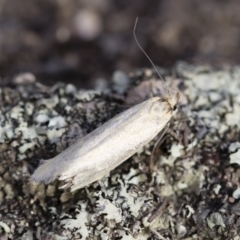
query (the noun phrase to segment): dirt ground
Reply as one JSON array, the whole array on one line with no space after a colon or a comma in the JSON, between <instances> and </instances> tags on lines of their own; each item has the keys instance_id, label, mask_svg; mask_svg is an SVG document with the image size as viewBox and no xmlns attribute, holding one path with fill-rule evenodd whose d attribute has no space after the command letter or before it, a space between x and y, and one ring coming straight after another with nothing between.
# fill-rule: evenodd
<instances>
[{"instance_id":1,"label":"dirt ground","mask_svg":"<svg viewBox=\"0 0 240 240\"><path fill-rule=\"evenodd\" d=\"M0 0L0 69L1 81L8 81L17 73L26 71L35 74L39 80L45 84L52 85L57 81L70 82L82 87L92 88L96 86L95 79L102 79L107 82L115 69L119 69L128 72L137 68L150 66L149 62L136 45L132 32L136 17L139 17L137 35L140 43L157 65L165 67L170 67L180 60L198 63L207 63L217 66L228 64L239 64L240 56L237 51L240 46L240 17L239 12L240 2L236 0L225 1L215 0L206 1L188 0L177 1L169 0L154 0L150 1L128 0L86 0L78 1L50 0L46 1L38 0L15 1L11 0Z\"/></svg>"}]
</instances>

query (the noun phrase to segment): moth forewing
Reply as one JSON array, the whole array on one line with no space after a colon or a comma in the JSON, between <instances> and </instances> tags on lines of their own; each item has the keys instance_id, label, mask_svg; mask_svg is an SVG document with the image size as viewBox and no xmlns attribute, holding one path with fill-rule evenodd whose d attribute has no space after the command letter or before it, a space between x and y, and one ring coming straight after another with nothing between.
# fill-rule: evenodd
<instances>
[{"instance_id":1,"label":"moth forewing","mask_svg":"<svg viewBox=\"0 0 240 240\"><path fill-rule=\"evenodd\" d=\"M32 176L32 179L38 182L50 183L59 176L61 172L73 171L73 165L72 167L71 162L77 165L80 164L83 170L86 164L86 171L88 168L92 168L88 161L84 162L83 160L79 160L81 156L88 152L97 145L105 138L106 138L110 135L117 130L118 126L124 122L126 123L129 119L137 113L140 106L137 105L127 110L128 114L124 112L118 115L113 118L81 139L80 138L77 142L55 157L51 159L42 161L43 164L39 166ZM142 107L146 104L141 103Z\"/></svg>"},{"instance_id":2,"label":"moth forewing","mask_svg":"<svg viewBox=\"0 0 240 240\"><path fill-rule=\"evenodd\" d=\"M132 107L111 119L83 138L55 157L43 163L34 173L31 178L37 182L49 183L57 178L66 182L65 187L71 186L72 191L83 187L102 178L106 174L126 160L154 138L164 127L171 119L173 110L179 98L179 93L164 99L157 97L153 97L139 104Z\"/></svg>"}]
</instances>

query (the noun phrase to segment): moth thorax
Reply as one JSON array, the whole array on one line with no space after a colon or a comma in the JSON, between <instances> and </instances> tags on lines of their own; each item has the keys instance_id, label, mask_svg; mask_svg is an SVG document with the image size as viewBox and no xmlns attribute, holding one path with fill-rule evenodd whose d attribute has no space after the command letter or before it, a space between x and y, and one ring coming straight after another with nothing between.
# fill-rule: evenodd
<instances>
[{"instance_id":1,"label":"moth thorax","mask_svg":"<svg viewBox=\"0 0 240 240\"><path fill-rule=\"evenodd\" d=\"M180 93L178 92L177 91L176 95L172 95L167 98L166 99L166 100L169 104L172 110L174 110L176 105L177 105L178 102L180 97Z\"/></svg>"},{"instance_id":2,"label":"moth thorax","mask_svg":"<svg viewBox=\"0 0 240 240\"><path fill-rule=\"evenodd\" d=\"M172 110L171 106L167 100L159 98L159 99L154 102L153 103L151 107L151 111L150 111L152 115L163 115L163 116L168 113L172 111Z\"/></svg>"}]
</instances>

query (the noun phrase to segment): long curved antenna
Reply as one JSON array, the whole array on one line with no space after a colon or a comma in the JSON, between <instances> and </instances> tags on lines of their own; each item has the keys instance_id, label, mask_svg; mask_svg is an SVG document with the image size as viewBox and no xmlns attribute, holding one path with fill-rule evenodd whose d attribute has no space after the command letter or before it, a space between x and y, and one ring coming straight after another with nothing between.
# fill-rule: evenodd
<instances>
[{"instance_id":1,"label":"long curved antenna","mask_svg":"<svg viewBox=\"0 0 240 240\"><path fill-rule=\"evenodd\" d=\"M160 73L151 59L141 46L139 42L138 41L136 34L136 30L138 19L138 18L137 16L134 27L133 32L134 37L137 44L140 49L144 54L150 62L154 68L160 78L164 84L164 85L168 92L169 97L170 95L170 94L168 86L167 86L165 81L163 79Z\"/></svg>"}]
</instances>

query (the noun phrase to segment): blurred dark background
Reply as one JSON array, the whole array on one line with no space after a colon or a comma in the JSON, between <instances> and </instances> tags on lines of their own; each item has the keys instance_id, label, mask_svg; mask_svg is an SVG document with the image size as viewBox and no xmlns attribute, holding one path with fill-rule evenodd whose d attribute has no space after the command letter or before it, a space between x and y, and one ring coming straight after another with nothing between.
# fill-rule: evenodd
<instances>
[{"instance_id":1,"label":"blurred dark background","mask_svg":"<svg viewBox=\"0 0 240 240\"><path fill-rule=\"evenodd\" d=\"M9 79L18 73L27 71L34 73L41 82L51 85L57 81L70 82L82 87L90 88L94 86L94 79L110 79L113 72L118 69L128 72L137 68L150 66L149 62L136 45L132 32L136 17L139 17L137 32L138 40L156 65L170 67L180 60L197 63L208 63L217 66L224 64L240 64L240 0L210 0L206 1L194 0L153 0L149 1L135 0L81 0L77 1L69 0L0 0L0 76L5 79Z\"/></svg>"}]
</instances>

